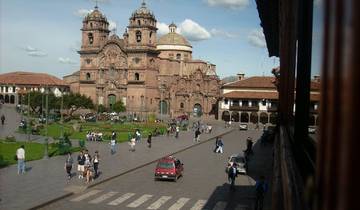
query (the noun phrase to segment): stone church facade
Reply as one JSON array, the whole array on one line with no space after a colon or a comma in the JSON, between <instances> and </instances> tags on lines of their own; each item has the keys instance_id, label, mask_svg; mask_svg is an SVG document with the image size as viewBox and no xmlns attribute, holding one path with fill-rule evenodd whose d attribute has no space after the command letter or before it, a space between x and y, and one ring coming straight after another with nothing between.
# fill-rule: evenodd
<instances>
[{"instance_id":1,"label":"stone church facade","mask_svg":"<svg viewBox=\"0 0 360 210\"><path fill-rule=\"evenodd\" d=\"M80 70L70 75L64 77L64 81L70 86L71 91L87 95L98 105L103 105L110 108L120 99L126 106L127 113L142 116L151 113L166 115L173 117L185 114L209 117L217 113L216 106L220 91L220 81L216 73L216 66L206 61L192 59L192 46L184 37L177 33L175 24L169 25L169 33L157 39L156 18L143 2L141 7L133 12L129 20L129 24L122 38L109 31L109 24L106 18L97 7L84 18L82 29L82 45L79 51L80 57Z\"/></svg>"}]
</instances>

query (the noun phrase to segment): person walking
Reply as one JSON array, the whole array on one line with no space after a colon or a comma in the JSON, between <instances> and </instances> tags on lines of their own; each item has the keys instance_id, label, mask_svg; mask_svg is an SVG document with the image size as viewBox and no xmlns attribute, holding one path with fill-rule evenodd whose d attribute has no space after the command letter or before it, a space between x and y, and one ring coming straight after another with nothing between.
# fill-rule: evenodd
<instances>
[{"instance_id":1,"label":"person walking","mask_svg":"<svg viewBox=\"0 0 360 210\"><path fill-rule=\"evenodd\" d=\"M231 165L228 171L228 179L230 186L231 189L234 189L235 185L235 179L237 176L237 174L236 163L233 163L232 166Z\"/></svg>"},{"instance_id":2,"label":"person walking","mask_svg":"<svg viewBox=\"0 0 360 210\"><path fill-rule=\"evenodd\" d=\"M219 137L216 137L215 145L215 149L212 151L216 152L218 147L218 145Z\"/></svg>"},{"instance_id":3,"label":"person walking","mask_svg":"<svg viewBox=\"0 0 360 210\"><path fill-rule=\"evenodd\" d=\"M265 178L264 176L260 176L259 180L256 181L255 188L255 210L262 210L263 208L263 204L265 193L266 193L268 189L268 185L265 180Z\"/></svg>"},{"instance_id":4,"label":"person walking","mask_svg":"<svg viewBox=\"0 0 360 210\"><path fill-rule=\"evenodd\" d=\"M1 119L1 123L3 126L5 122L5 118L4 114L2 114Z\"/></svg>"},{"instance_id":5,"label":"person walking","mask_svg":"<svg viewBox=\"0 0 360 210\"><path fill-rule=\"evenodd\" d=\"M112 134L111 139L112 139L116 140L117 136L116 132L114 131L112 131Z\"/></svg>"},{"instance_id":6,"label":"person walking","mask_svg":"<svg viewBox=\"0 0 360 210\"><path fill-rule=\"evenodd\" d=\"M111 155L115 154L116 152L116 148L115 150L116 144L116 140L115 139L111 139L110 142L110 149Z\"/></svg>"},{"instance_id":7,"label":"person walking","mask_svg":"<svg viewBox=\"0 0 360 210\"><path fill-rule=\"evenodd\" d=\"M136 142L135 138L132 138L129 143L130 147L130 151L134 152L135 150L135 146Z\"/></svg>"},{"instance_id":8,"label":"person walking","mask_svg":"<svg viewBox=\"0 0 360 210\"><path fill-rule=\"evenodd\" d=\"M77 166L79 177L78 175L79 179L81 179L83 178L84 171L85 157L83 151L81 151L77 158L78 164L78 168Z\"/></svg>"},{"instance_id":9,"label":"person walking","mask_svg":"<svg viewBox=\"0 0 360 210\"><path fill-rule=\"evenodd\" d=\"M223 153L223 146L224 146L223 142L221 138L219 138L217 142L217 150L214 152L218 153L221 152L219 153Z\"/></svg>"},{"instance_id":10,"label":"person walking","mask_svg":"<svg viewBox=\"0 0 360 210\"><path fill-rule=\"evenodd\" d=\"M99 174L98 173L98 169L100 158L98 151L95 151L95 154L93 158L93 162L94 174L94 178L97 178Z\"/></svg>"},{"instance_id":11,"label":"person walking","mask_svg":"<svg viewBox=\"0 0 360 210\"><path fill-rule=\"evenodd\" d=\"M147 139L148 148L151 148L152 136L152 135L150 132Z\"/></svg>"},{"instance_id":12,"label":"person walking","mask_svg":"<svg viewBox=\"0 0 360 210\"><path fill-rule=\"evenodd\" d=\"M65 164L64 168L66 171L68 178L69 181L71 178L71 172L73 163L73 159L71 155L71 152L68 152L68 155L65 161Z\"/></svg>"},{"instance_id":13,"label":"person walking","mask_svg":"<svg viewBox=\"0 0 360 210\"><path fill-rule=\"evenodd\" d=\"M195 131L194 140L195 142L199 142L200 140L200 135L201 133L199 128Z\"/></svg>"},{"instance_id":14,"label":"person walking","mask_svg":"<svg viewBox=\"0 0 360 210\"><path fill-rule=\"evenodd\" d=\"M179 126L176 126L176 131L175 138L178 138L179 136L180 129Z\"/></svg>"},{"instance_id":15,"label":"person walking","mask_svg":"<svg viewBox=\"0 0 360 210\"><path fill-rule=\"evenodd\" d=\"M17 149L16 153L16 157L18 164L18 174L25 174L25 152L24 145L21 145L20 148Z\"/></svg>"},{"instance_id":16,"label":"person walking","mask_svg":"<svg viewBox=\"0 0 360 210\"><path fill-rule=\"evenodd\" d=\"M141 135L139 130L137 129L135 133L136 142L140 142L141 138Z\"/></svg>"}]
</instances>

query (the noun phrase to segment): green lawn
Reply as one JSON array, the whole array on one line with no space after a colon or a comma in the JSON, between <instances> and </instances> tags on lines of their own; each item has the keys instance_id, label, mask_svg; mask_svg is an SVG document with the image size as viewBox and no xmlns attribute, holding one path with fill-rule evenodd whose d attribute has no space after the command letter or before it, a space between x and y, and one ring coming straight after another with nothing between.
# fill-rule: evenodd
<instances>
[{"instance_id":1,"label":"green lawn","mask_svg":"<svg viewBox=\"0 0 360 210\"><path fill-rule=\"evenodd\" d=\"M16 151L21 145L25 146L26 161L28 161L42 159L44 155L44 145L39 143L17 142L9 142L2 140L0 140L0 168L9 165L14 164L17 162L14 158ZM51 156L58 155L58 151L57 147L53 144L49 144L48 151L49 156ZM72 148L73 153L74 151L78 151L81 149L79 148Z\"/></svg>"},{"instance_id":2,"label":"green lawn","mask_svg":"<svg viewBox=\"0 0 360 210\"><path fill-rule=\"evenodd\" d=\"M103 140L109 140L111 136L112 131L115 131L117 134L117 141L122 142L128 140L128 133L133 134L136 129L140 129L142 136L145 137L151 132L153 132L156 127L159 131L164 133L166 129L166 124L150 123L124 123L122 124L118 123L98 122L94 122L80 123L82 130L81 132L77 131L74 131L72 122L68 123L64 123L64 132L70 134L69 139L85 139L87 131L98 132L103 133ZM57 123L53 123L48 126L48 135L54 138L59 138L61 131L61 125ZM41 135L45 135L45 127L39 131Z\"/></svg>"}]
</instances>

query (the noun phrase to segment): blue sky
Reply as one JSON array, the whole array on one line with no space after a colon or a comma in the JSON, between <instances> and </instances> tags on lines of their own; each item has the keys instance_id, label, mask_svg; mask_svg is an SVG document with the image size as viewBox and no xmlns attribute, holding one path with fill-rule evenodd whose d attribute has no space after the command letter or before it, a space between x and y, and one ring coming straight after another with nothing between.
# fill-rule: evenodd
<instances>
[{"instance_id":1,"label":"blue sky","mask_svg":"<svg viewBox=\"0 0 360 210\"><path fill-rule=\"evenodd\" d=\"M256 8L255 1L249 0L146 0L147 5L154 13L158 21L159 26L158 37L167 31L166 24L176 23L181 33L189 39L193 46L193 57L209 61L217 65L217 74L221 77L233 75L242 72L247 76L256 75L271 75L271 69L279 65L278 58L269 58L260 26L260 22ZM79 70L79 56L76 51L80 47L81 37L82 14L94 8L95 4L93 0L63 0L59 1L39 0L0 0L0 69L1 73L19 70L23 71L46 72L59 77L70 74L75 71ZM99 9L111 22L112 26L116 27L116 33L121 37L132 12L140 6L142 0L99 0Z\"/></svg>"}]
</instances>

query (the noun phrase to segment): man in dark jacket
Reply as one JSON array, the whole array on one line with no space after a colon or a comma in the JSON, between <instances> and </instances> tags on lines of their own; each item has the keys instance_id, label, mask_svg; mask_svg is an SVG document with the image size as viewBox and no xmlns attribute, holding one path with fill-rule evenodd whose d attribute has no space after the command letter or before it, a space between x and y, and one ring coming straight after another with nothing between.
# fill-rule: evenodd
<instances>
[{"instance_id":1,"label":"man in dark jacket","mask_svg":"<svg viewBox=\"0 0 360 210\"><path fill-rule=\"evenodd\" d=\"M234 188L235 186L234 187L235 183L235 179L237 176L237 172L236 163L233 163L231 167L229 168L228 173L228 180L231 186L229 187Z\"/></svg>"}]
</instances>

